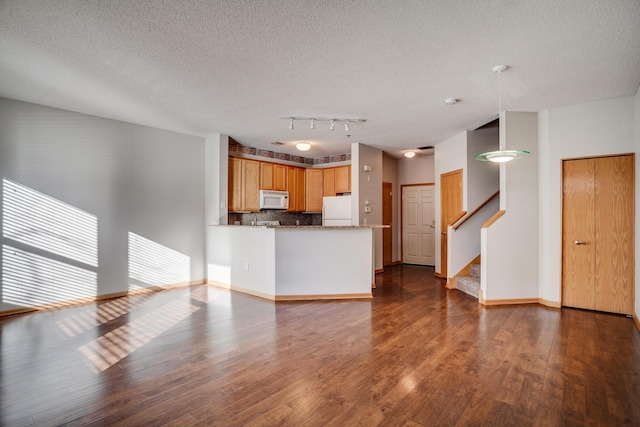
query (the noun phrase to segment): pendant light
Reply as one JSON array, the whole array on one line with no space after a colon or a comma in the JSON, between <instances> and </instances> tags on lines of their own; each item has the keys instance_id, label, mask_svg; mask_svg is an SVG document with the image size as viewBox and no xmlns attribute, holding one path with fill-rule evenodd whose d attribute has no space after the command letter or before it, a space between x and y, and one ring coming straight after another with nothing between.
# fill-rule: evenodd
<instances>
[{"instance_id":1,"label":"pendant light","mask_svg":"<svg viewBox=\"0 0 640 427\"><path fill-rule=\"evenodd\" d=\"M511 160L523 158L531 154L529 151L523 150L506 150L501 140L499 150L482 153L475 155L475 160L488 161L499 163L503 163L511 161ZM492 71L498 75L498 89L499 111L499 115L502 111L501 96L501 74L509 68L505 65L499 65L492 68Z\"/></svg>"}]
</instances>

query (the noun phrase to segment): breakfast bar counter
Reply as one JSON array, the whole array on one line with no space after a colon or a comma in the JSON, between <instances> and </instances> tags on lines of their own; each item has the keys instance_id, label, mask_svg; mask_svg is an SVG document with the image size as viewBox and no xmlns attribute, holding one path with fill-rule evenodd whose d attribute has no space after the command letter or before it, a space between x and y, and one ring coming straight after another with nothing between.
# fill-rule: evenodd
<instances>
[{"instance_id":1,"label":"breakfast bar counter","mask_svg":"<svg viewBox=\"0 0 640 427\"><path fill-rule=\"evenodd\" d=\"M373 259L373 230L384 226L343 226L337 227L315 226L266 226L212 225L208 227L207 268L207 283L277 301L294 300L372 298L371 290L375 279Z\"/></svg>"}]
</instances>

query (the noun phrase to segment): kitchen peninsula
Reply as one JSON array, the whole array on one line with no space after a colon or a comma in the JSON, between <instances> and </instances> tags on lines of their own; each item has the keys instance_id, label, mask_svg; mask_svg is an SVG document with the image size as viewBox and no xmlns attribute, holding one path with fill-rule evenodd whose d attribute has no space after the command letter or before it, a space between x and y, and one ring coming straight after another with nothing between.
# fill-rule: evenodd
<instances>
[{"instance_id":1,"label":"kitchen peninsula","mask_svg":"<svg viewBox=\"0 0 640 427\"><path fill-rule=\"evenodd\" d=\"M208 283L276 301L293 300L372 298L371 290L375 277L373 259L374 229L386 227L381 225L357 226L266 226L210 225L209 230L209 245L207 249L208 267Z\"/></svg>"}]
</instances>

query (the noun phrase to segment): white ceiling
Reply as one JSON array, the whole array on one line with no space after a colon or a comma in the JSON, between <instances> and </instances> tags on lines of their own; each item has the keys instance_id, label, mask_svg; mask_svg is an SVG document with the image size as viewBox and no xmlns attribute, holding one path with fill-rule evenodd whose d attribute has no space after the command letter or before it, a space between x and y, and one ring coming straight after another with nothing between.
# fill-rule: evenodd
<instances>
[{"instance_id":1,"label":"white ceiling","mask_svg":"<svg viewBox=\"0 0 640 427\"><path fill-rule=\"evenodd\" d=\"M101 0L0 0L0 96L201 136L221 132L244 144L293 154L295 141L308 140L314 145L307 158L348 152L351 141L367 144L396 155L419 146L432 145L494 119L498 113L497 76L490 71L494 65L507 64L511 67L503 76L503 110L538 111L546 108L634 94L640 84L640 1L636 0L305 0L252 1L248 0ZM367 123L352 125L349 139L342 125L330 133L327 123L317 123L314 131L301 122L291 131L285 116L367 118ZM446 106L444 98L458 98L457 105ZM269 144L276 140L287 143L279 148Z\"/></svg>"}]
</instances>

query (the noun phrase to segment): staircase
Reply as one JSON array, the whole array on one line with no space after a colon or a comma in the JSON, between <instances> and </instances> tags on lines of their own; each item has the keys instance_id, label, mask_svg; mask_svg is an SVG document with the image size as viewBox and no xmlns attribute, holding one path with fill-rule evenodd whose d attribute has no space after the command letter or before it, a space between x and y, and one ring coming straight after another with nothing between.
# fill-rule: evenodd
<instances>
[{"instance_id":1,"label":"staircase","mask_svg":"<svg viewBox=\"0 0 640 427\"><path fill-rule=\"evenodd\" d=\"M481 268L480 264L471 264L469 267L470 272L470 276L457 276L455 280L455 285L457 289L468 294L477 298L479 297L480 283L480 274Z\"/></svg>"}]
</instances>

